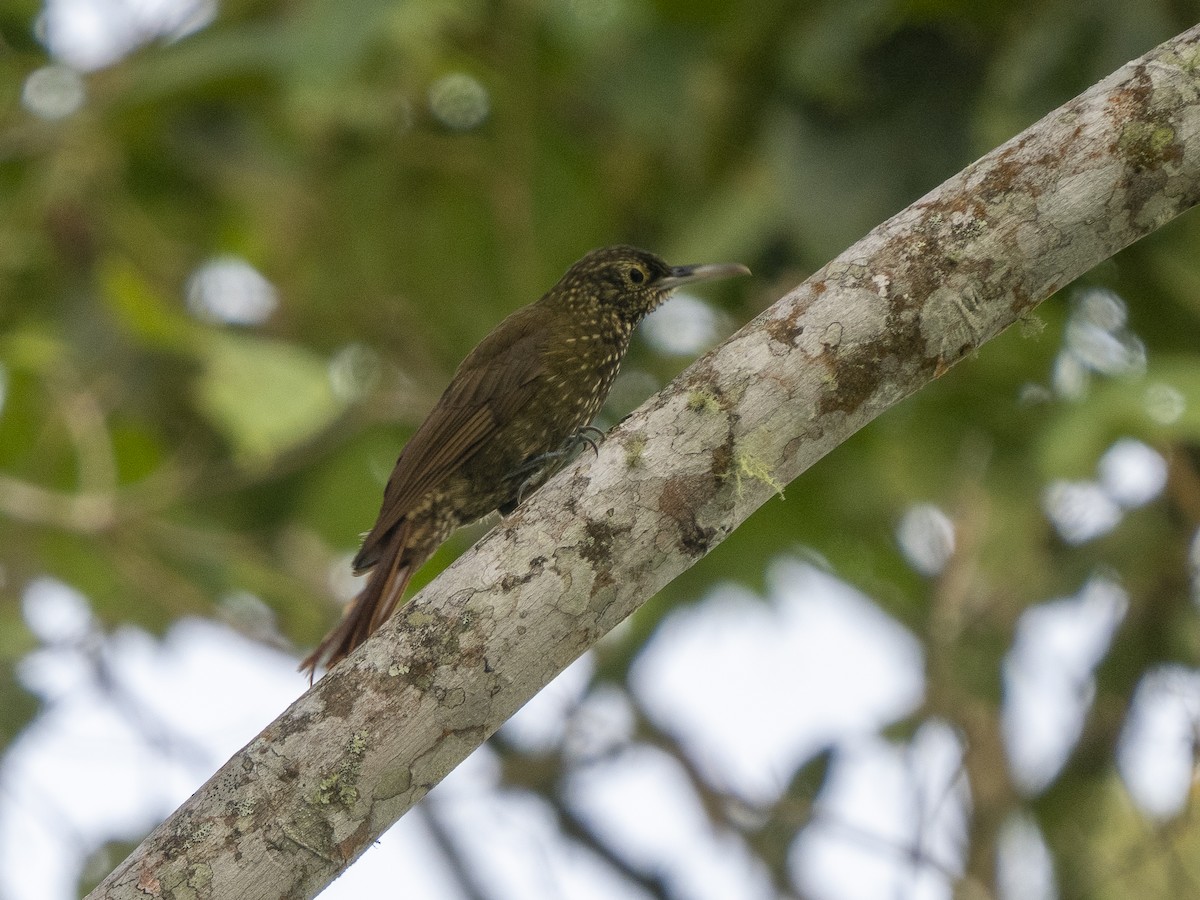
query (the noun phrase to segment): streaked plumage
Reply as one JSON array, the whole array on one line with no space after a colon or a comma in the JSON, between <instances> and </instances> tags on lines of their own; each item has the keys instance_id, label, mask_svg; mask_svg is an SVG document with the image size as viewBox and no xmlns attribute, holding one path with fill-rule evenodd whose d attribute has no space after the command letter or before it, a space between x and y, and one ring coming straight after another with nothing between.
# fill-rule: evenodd
<instances>
[{"instance_id":1,"label":"streaked plumage","mask_svg":"<svg viewBox=\"0 0 1200 900\"><path fill-rule=\"evenodd\" d=\"M681 284L747 274L746 267L733 264L672 267L653 254L624 245L593 251L574 264L542 299L507 316L464 360L436 405L403 449L387 485L380 513L354 560L355 574L369 573L367 582L340 622L300 665L312 676L319 664L333 665L369 637L394 612L412 575L453 531L498 509L507 512L556 468L565 454L554 454L588 425L602 406L617 373L634 327Z\"/></svg>"}]
</instances>

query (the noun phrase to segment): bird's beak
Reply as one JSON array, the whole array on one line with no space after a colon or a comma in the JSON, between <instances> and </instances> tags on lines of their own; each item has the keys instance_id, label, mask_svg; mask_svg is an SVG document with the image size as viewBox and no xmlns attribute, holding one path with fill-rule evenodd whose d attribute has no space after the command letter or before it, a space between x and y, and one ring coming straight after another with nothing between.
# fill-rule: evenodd
<instances>
[{"instance_id":1,"label":"bird's beak","mask_svg":"<svg viewBox=\"0 0 1200 900\"><path fill-rule=\"evenodd\" d=\"M728 278L738 276L751 275L750 270L742 264L724 263L678 266L672 267L669 274L658 281L654 286L659 289L670 290L687 284Z\"/></svg>"}]
</instances>

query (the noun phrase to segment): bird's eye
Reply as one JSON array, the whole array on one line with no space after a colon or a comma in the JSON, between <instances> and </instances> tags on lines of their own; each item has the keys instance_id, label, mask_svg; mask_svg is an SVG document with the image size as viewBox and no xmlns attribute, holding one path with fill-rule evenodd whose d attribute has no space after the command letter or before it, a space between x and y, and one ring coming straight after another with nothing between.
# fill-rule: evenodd
<instances>
[{"instance_id":1,"label":"bird's eye","mask_svg":"<svg viewBox=\"0 0 1200 900\"><path fill-rule=\"evenodd\" d=\"M636 285L640 285L646 280L647 276L645 270L637 266L634 266L629 269L627 276L630 282Z\"/></svg>"}]
</instances>

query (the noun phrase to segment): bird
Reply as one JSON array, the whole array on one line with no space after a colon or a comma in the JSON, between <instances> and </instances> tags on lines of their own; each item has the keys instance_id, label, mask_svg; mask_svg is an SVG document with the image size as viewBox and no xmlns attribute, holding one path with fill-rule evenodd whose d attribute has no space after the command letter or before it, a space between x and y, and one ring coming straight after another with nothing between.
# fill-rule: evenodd
<instances>
[{"instance_id":1,"label":"bird","mask_svg":"<svg viewBox=\"0 0 1200 900\"><path fill-rule=\"evenodd\" d=\"M432 409L402 449L385 488L380 513L353 560L354 574L367 576L364 587L350 603L343 616L299 666L312 682L319 665L331 668L374 633L396 611L411 577L456 529L497 511L507 516L584 444L595 448L599 431L590 425L606 399L627 350L633 329L679 286L750 274L741 264L670 265L651 252L622 244L591 251L581 258L540 299L510 314L469 353Z\"/></svg>"}]
</instances>

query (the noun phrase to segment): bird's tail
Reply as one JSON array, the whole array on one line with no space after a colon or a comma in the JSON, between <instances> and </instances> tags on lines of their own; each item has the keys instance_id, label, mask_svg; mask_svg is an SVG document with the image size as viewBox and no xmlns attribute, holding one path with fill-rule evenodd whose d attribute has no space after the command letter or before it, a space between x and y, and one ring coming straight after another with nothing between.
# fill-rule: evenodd
<instances>
[{"instance_id":1,"label":"bird's tail","mask_svg":"<svg viewBox=\"0 0 1200 900\"><path fill-rule=\"evenodd\" d=\"M321 641L313 652L302 661L298 670L308 673L311 684L318 666L331 667L368 639L393 613L403 596L408 583L416 567L405 552L408 539L409 521L401 522L388 541L383 555L369 573L367 582L363 589L350 603L340 622Z\"/></svg>"}]
</instances>

